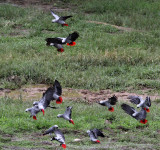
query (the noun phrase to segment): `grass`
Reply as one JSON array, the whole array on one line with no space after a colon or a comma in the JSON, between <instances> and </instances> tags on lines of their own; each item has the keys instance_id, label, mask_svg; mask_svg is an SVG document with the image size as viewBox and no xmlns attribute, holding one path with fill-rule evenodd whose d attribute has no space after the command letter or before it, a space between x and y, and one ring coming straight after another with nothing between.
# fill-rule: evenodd
<instances>
[{"instance_id":1,"label":"grass","mask_svg":"<svg viewBox=\"0 0 160 150\"><path fill-rule=\"evenodd\" d=\"M93 0L81 1L65 0L61 1L44 0L41 4L49 4L55 7L59 7L64 8L69 7L69 11L57 12L60 15L73 15L73 17L67 20L69 27L62 27L57 24L51 24L52 17L49 10L34 7L25 7L8 4L0 4L0 68L0 88L5 88L14 89L21 88L22 85L42 83L47 84L53 84L55 79L59 80L64 88L74 88L95 90L106 89L110 89L114 91L140 91L147 88L153 89L155 93L160 93L160 67L160 54L159 50L160 46L160 30L159 7L160 2L157 0L136 0L133 2L125 0L115 0L99 1ZM59 148L59 144L50 142L48 136L42 137L42 132L51 126L57 124L65 134L68 149L140 149L159 149L159 144L157 139L160 138L159 129L160 124L159 109L159 100L153 102L150 112L147 117L149 121L146 125L142 125L134 119L131 118L120 109L120 102L115 108L115 113L108 112L105 107L102 107L96 104L87 104L84 100L76 101L72 101L66 100L57 110L47 109L44 118L40 112L35 122L24 110L32 105L32 101L23 101L21 98L16 100L4 97L0 99L0 148L12 149L25 148L23 149L41 148L48 149ZM72 47L64 46L65 52L57 55L56 47L46 47L45 38L50 37L65 37L74 31L78 31L80 35L76 42L76 46ZM85 131L92 128L101 128L107 137L103 139L100 138L101 145L91 143ZM57 114L62 113L68 105L73 106L73 118L75 126L66 122L63 123L63 119L57 119ZM112 24L110 25L91 23L88 21L94 21ZM83 140L79 142L72 142L74 138L79 138ZM123 30L118 29L113 25L125 27ZM105 120L111 121L111 124L106 124ZM133 28L128 32L127 28Z\"/></svg>"},{"instance_id":2,"label":"grass","mask_svg":"<svg viewBox=\"0 0 160 150\"><path fill-rule=\"evenodd\" d=\"M119 91L131 89L132 90L138 90L144 88L152 88L158 92L160 87L159 76L160 71L159 66L160 59L159 54L160 41L159 22L159 18L155 15L149 23L154 22L154 19L157 19L156 23L158 27L153 27L148 29L148 23L145 24L143 29L141 29L143 19L139 18L139 26L133 26L133 20L129 20L129 18L133 18L135 13L137 16L141 16L140 12L144 9L149 11L152 15L157 13L156 9L158 2L147 2L143 1L138 5L134 5L129 13L124 11L128 4L123 3L125 6L118 10L119 2L116 4L117 1L110 2L103 5L105 1L97 4L97 1L93 1L92 5L87 0L85 7L80 2L78 7L80 11L74 10L58 13L61 15L73 15L74 17L67 20L69 27L62 28L61 26L51 23L52 16L49 11L44 11L40 9L26 8L3 4L0 5L1 23L0 22L1 30L0 28L1 37L0 41L1 45L0 50L0 55L2 59L0 61L0 87L14 89L19 88L23 85L33 83L33 84L42 83L52 84L55 79L61 80L63 87L90 89L96 90L103 89L110 89ZM78 31L81 35L77 40L77 45L73 47L65 46L65 53L57 55L56 49L53 47L46 47L45 38L50 37L66 36L74 31ZM102 19L102 17L106 17L110 14L117 16L115 13L122 14L121 21L123 21L123 17L130 17L125 19L131 23L123 25L137 30L130 32L121 31L112 26L108 25L89 23L87 21L92 20L111 23L117 25L116 23L111 22L111 17L106 20ZM102 5L106 11L98 13ZM64 0L62 7L66 6L65 1ZM70 1L71 5L75 5L73 1ZM87 8L92 13L86 12ZM147 15L142 17L148 19ZM88 13L87 16L83 14ZM95 13L94 5L96 9Z\"/></svg>"},{"instance_id":3,"label":"grass","mask_svg":"<svg viewBox=\"0 0 160 150\"><path fill-rule=\"evenodd\" d=\"M145 125L140 124L140 123L123 112L120 108L121 103L119 103L114 107L115 111L112 113L110 112L104 107L94 103L90 104L81 99L78 101L65 100L63 104L57 106L59 109L46 109L44 117L41 112L37 116L37 121L36 121L29 117L29 113L25 113L24 110L32 105L33 101L23 101L20 99L14 100L6 97L0 99L0 130L1 134L0 141L0 145L3 147L14 147L33 148L44 147L45 149L49 149L55 147L59 147L57 142L50 142L50 137L48 136L43 137L42 134L45 130L54 125L57 124L62 131L65 135L68 149L84 149L95 148L99 149L104 148L123 149L124 147L133 148L137 148L141 147L147 148L148 146L155 150L157 146L159 148L157 138L160 138L159 130L160 120L159 114L156 112L159 112L159 107L160 103L158 101L152 103L151 112L147 114L148 123ZM94 128L98 128L102 130L106 136L104 139L99 137L101 144L99 145L91 143L87 134L86 131ZM72 113L73 111L72 118L76 124L74 126L68 122L56 117L59 114L64 113L66 106L73 106ZM79 142L75 142L73 141L78 138L82 140ZM105 120L112 122L106 125ZM55 101L51 103L54 105ZM116 143L113 146L112 143ZM148 142L148 145L144 144Z\"/></svg>"}]
</instances>

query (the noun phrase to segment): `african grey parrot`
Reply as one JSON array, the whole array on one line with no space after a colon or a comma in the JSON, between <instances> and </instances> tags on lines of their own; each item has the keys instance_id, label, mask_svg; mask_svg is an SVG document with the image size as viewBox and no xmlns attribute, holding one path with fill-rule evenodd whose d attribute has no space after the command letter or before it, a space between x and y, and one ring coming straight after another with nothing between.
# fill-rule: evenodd
<instances>
[{"instance_id":1,"label":"african grey parrot","mask_svg":"<svg viewBox=\"0 0 160 150\"><path fill-rule=\"evenodd\" d=\"M71 117L72 109L71 105L70 107L69 105L66 109L65 113L63 114L58 114L57 117L59 118L63 118L73 124L74 124L74 123Z\"/></svg>"},{"instance_id":2,"label":"african grey parrot","mask_svg":"<svg viewBox=\"0 0 160 150\"><path fill-rule=\"evenodd\" d=\"M44 115L44 108L45 110L48 106L49 107L51 101L56 100L57 105L58 104L61 104L63 100L61 96L62 92L62 88L60 84L56 79L52 87L49 87L43 94L43 96L40 100L40 101L33 102L34 107L35 106L37 105L40 110L42 110L42 111Z\"/></svg>"},{"instance_id":3,"label":"african grey parrot","mask_svg":"<svg viewBox=\"0 0 160 150\"><path fill-rule=\"evenodd\" d=\"M63 26L67 26L69 25L65 23L65 20L73 16L62 16L60 17L57 15L51 10L51 13L53 17L54 17L56 18L52 20L52 23L58 23L62 25Z\"/></svg>"},{"instance_id":4,"label":"african grey parrot","mask_svg":"<svg viewBox=\"0 0 160 150\"><path fill-rule=\"evenodd\" d=\"M54 133L56 136L57 137L53 137L52 136L51 141L53 140L57 140L60 144L61 143L60 145L64 148L66 148L65 139L65 138L62 132L59 130L57 125L55 125L53 126L46 131L45 132L43 135L50 134Z\"/></svg>"},{"instance_id":5,"label":"african grey parrot","mask_svg":"<svg viewBox=\"0 0 160 150\"><path fill-rule=\"evenodd\" d=\"M98 129L94 128L96 129L91 130L87 130L87 132L89 136L91 141L99 143L101 142L97 139L99 137L97 136L105 137L103 133Z\"/></svg>"},{"instance_id":6,"label":"african grey parrot","mask_svg":"<svg viewBox=\"0 0 160 150\"><path fill-rule=\"evenodd\" d=\"M24 111L29 112L31 113L30 117L34 116L32 117L34 118L32 119L37 120L36 115L38 112L43 111L40 109L39 108L37 105L30 108L28 108Z\"/></svg>"},{"instance_id":7,"label":"african grey parrot","mask_svg":"<svg viewBox=\"0 0 160 150\"><path fill-rule=\"evenodd\" d=\"M122 109L128 114L137 120L140 120L140 123L145 124L147 123L146 116L147 115L146 110L145 111L142 107L141 110L138 112L132 107L128 105L123 103L121 106Z\"/></svg>"},{"instance_id":8,"label":"african grey parrot","mask_svg":"<svg viewBox=\"0 0 160 150\"><path fill-rule=\"evenodd\" d=\"M61 45L66 44L72 46L73 46L77 43L75 41L79 36L78 32L74 31L76 32L74 32L71 34L69 34L69 36L65 38L60 37L52 38L47 38L45 39L47 43L45 44L48 46L55 46L57 49L57 51L62 52L64 51L63 46Z\"/></svg>"},{"instance_id":9,"label":"african grey parrot","mask_svg":"<svg viewBox=\"0 0 160 150\"><path fill-rule=\"evenodd\" d=\"M128 99L130 99L130 102L136 104L137 104L137 108L141 107L147 111L148 112L150 112L149 107L151 107L151 102L150 97L147 96L145 100L143 100L143 98L139 96L128 96Z\"/></svg>"},{"instance_id":10,"label":"african grey parrot","mask_svg":"<svg viewBox=\"0 0 160 150\"><path fill-rule=\"evenodd\" d=\"M118 101L116 96L115 95L110 98L107 99L109 100L102 100L99 102L98 103L103 106L107 106L109 111L113 112L114 111L114 107L113 109L112 105L115 105L117 101Z\"/></svg>"}]
</instances>

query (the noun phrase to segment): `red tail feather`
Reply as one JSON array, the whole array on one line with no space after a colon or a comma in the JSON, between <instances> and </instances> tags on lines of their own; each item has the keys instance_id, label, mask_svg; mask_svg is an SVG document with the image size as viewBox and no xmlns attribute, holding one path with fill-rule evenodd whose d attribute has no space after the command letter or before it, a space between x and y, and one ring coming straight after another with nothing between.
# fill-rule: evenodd
<instances>
[{"instance_id":1,"label":"red tail feather","mask_svg":"<svg viewBox=\"0 0 160 150\"><path fill-rule=\"evenodd\" d=\"M57 105L58 104L61 104L63 101L62 97L58 97L60 98L56 100Z\"/></svg>"},{"instance_id":2,"label":"red tail feather","mask_svg":"<svg viewBox=\"0 0 160 150\"><path fill-rule=\"evenodd\" d=\"M95 142L100 143L100 141L98 140Z\"/></svg>"},{"instance_id":3,"label":"red tail feather","mask_svg":"<svg viewBox=\"0 0 160 150\"><path fill-rule=\"evenodd\" d=\"M68 26L68 24L63 24L63 26Z\"/></svg>"},{"instance_id":4,"label":"red tail feather","mask_svg":"<svg viewBox=\"0 0 160 150\"><path fill-rule=\"evenodd\" d=\"M150 110L148 109L146 109L146 112L150 112Z\"/></svg>"},{"instance_id":5,"label":"red tail feather","mask_svg":"<svg viewBox=\"0 0 160 150\"><path fill-rule=\"evenodd\" d=\"M140 120L140 123L145 124L149 121L145 119L144 120Z\"/></svg>"},{"instance_id":6,"label":"red tail feather","mask_svg":"<svg viewBox=\"0 0 160 150\"><path fill-rule=\"evenodd\" d=\"M62 47L61 49L57 49L57 51L62 53L63 51L64 53L64 49Z\"/></svg>"},{"instance_id":7,"label":"red tail feather","mask_svg":"<svg viewBox=\"0 0 160 150\"><path fill-rule=\"evenodd\" d=\"M36 116L33 116L33 119L36 120L37 120Z\"/></svg>"},{"instance_id":8,"label":"red tail feather","mask_svg":"<svg viewBox=\"0 0 160 150\"><path fill-rule=\"evenodd\" d=\"M114 112L114 108L112 107L111 106L108 110L112 112Z\"/></svg>"},{"instance_id":9,"label":"red tail feather","mask_svg":"<svg viewBox=\"0 0 160 150\"><path fill-rule=\"evenodd\" d=\"M74 42L68 43L67 44L68 46L72 46L76 45L76 42L72 41Z\"/></svg>"},{"instance_id":10,"label":"red tail feather","mask_svg":"<svg viewBox=\"0 0 160 150\"><path fill-rule=\"evenodd\" d=\"M65 150L66 147L66 144L62 144L62 146Z\"/></svg>"},{"instance_id":11,"label":"red tail feather","mask_svg":"<svg viewBox=\"0 0 160 150\"><path fill-rule=\"evenodd\" d=\"M44 108L43 110L42 108L43 116L45 113Z\"/></svg>"},{"instance_id":12,"label":"red tail feather","mask_svg":"<svg viewBox=\"0 0 160 150\"><path fill-rule=\"evenodd\" d=\"M150 110L146 108L143 109L147 111L145 112L150 112Z\"/></svg>"},{"instance_id":13,"label":"red tail feather","mask_svg":"<svg viewBox=\"0 0 160 150\"><path fill-rule=\"evenodd\" d=\"M74 126L74 122L71 118L70 123L72 123Z\"/></svg>"}]
</instances>

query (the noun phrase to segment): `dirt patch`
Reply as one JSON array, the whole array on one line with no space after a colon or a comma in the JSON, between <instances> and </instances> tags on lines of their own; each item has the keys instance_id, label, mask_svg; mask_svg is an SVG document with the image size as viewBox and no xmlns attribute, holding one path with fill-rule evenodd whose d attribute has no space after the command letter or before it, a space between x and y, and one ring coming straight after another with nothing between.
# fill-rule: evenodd
<instances>
[{"instance_id":1,"label":"dirt patch","mask_svg":"<svg viewBox=\"0 0 160 150\"><path fill-rule=\"evenodd\" d=\"M20 29L18 30L14 30L14 32L9 33L9 36L20 37L22 37L29 36L29 35L31 31L27 29Z\"/></svg>"},{"instance_id":2,"label":"dirt patch","mask_svg":"<svg viewBox=\"0 0 160 150\"><path fill-rule=\"evenodd\" d=\"M114 92L110 90L101 90L97 92L92 92L88 90L79 90L79 92L82 96L83 94L83 98L93 102L94 100L94 102L97 101L104 100L114 95L116 95L118 98L118 100L123 101L128 101L127 97L131 95L137 95L139 94L134 93L124 92L125 91L119 92ZM146 93L148 92L144 90L144 91L141 92L144 94L140 95L138 96L140 96L144 98L147 96L149 96L151 97L151 100L159 99L160 97L159 95L158 97L158 94L153 95L149 95Z\"/></svg>"},{"instance_id":3,"label":"dirt patch","mask_svg":"<svg viewBox=\"0 0 160 150\"><path fill-rule=\"evenodd\" d=\"M127 32L138 31L136 29L124 27L110 24L108 23L95 21L87 21L88 23L92 23L99 24L108 25L113 27L119 30L126 31Z\"/></svg>"},{"instance_id":4,"label":"dirt patch","mask_svg":"<svg viewBox=\"0 0 160 150\"><path fill-rule=\"evenodd\" d=\"M1 4L4 3L8 3L16 7L35 7L36 9L40 9L44 11L50 11L48 10L52 9L56 12L61 12L68 11L71 9L67 6L66 5L65 8L59 8L58 6L65 7L63 6L61 6L61 4L62 2L57 0L51 1L53 0L48 1L38 0L2 0L4 1L0 2ZM64 2L63 4L64 5Z\"/></svg>"},{"instance_id":5,"label":"dirt patch","mask_svg":"<svg viewBox=\"0 0 160 150\"><path fill-rule=\"evenodd\" d=\"M139 95L135 93L123 92L114 92L110 90L101 90L96 92L88 90L67 88L69 89L63 89L63 93L62 95L64 100L77 100L81 99L85 101L90 103L95 102L102 100L104 100L114 95L116 95L117 96L119 101L128 101L127 97L131 95ZM36 85L31 85L25 86L20 89L16 90L4 89L0 89L0 97L9 97L13 99L32 100L38 100L42 97L43 91L44 93L49 86L44 84L38 84ZM146 90L142 90L142 94L138 96L142 96L144 99L146 96L150 96L152 101L153 100L160 99L160 97L157 93L153 95L148 95L147 92L147 88Z\"/></svg>"},{"instance_id":6,"label":"dirt patch","mask_svg":"<svg viewBox=\"0 0 160 150\"><path fill-rule=\"evenodd\" d=\"M33 149L21 147L13 146L5 146L4 145L3 150L47 150L43 148L31 148Z\"/></svg>"}]
</instances>

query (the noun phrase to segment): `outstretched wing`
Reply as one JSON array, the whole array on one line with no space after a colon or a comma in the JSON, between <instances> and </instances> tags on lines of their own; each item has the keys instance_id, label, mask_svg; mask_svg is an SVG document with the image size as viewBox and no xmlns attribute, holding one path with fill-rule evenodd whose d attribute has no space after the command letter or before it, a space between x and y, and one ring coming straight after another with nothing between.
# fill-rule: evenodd
<instances>
[{"instance_id":1,"label":"outstretched wing","mask_svg":"<svg viewBox=\"0 0 160 150\"><path fill-rule=\"evenodd\" d=\"M45 108L48 107L51 101L54 100L53 94L54 96L54 94L61 95L62 93L62 89L60 84L56 79L53 86L54 87L49 87L43 94L43 96L40 101L40 103L42 103Z\"/></svg>"},{"instance_id":2,"label":"outstretched wing","mask_svg":"<svg viewBox=\"0 0 160 150\"><path fill-rule=\"evenodd\" d=\"M40 113L40 110L37 105L30 108L28 108L25 110L26 112L29 111L30 112L30 116L35 116L39 111Z\"/></svg>"},{"instance_id":3,"label":"outstretched wing","mask_svg":"<svg viewBox=\"0 0 160 150\"><path fill-rule=\"evenodd\" d=\"M109 100L102 100L97 103L99 104L101 104L99 105L110 107L110 105L108 101Z\"/></svg>"},{"instance_id":4,"label":"outstretched wing","mask_svg":"<svg viewBox=\"0 0 160 150\"><path fill-rule=\"evenodd\" d=\"M134 108L128 105L123 103L121 106L122 109L128 114L133 117L132 114L134 114L136 112ZM134 118L135 118L135 117L134 116Z\"/></svg>"},{"instance_id":5,"label":"outstretched wing","mask_svg":"<svg viewBox=\"0 0 160 150\"><path fill-rule=\"evenodd\" d=\"M72 108L73 107L68 106L66 109L65 113L63 114L70 117L68 118L71 118Z\"/></svg>"},{"instance_id":6,"label":"outstretched wing","mask_svg":"<svg viewBox=\"0 0 160 150\"><path fill-rule=\"evenodd\" d=\"M89 134L91 141L96 141L97 139L96 135L95 134L91 129Z\"/></svg>"},{"instance_id":7,"label":"outstretched wing","mask_svg":"<svg viewBox=\"0 0 160 150\"><path fill-rule=\"evenodd\" d=\"M52 10L50 10L53 17L55 17L56 20L60 18L59 16L55 14Z\"/></svg>"},{"instance_id":8,"label":"outstretched wing","mask_svg":"<svg viewBox=\"0 0 160 150\"><path fill-rule=\"evenodd\" d=\"M46 90L47 91L43 93L43 97L40 99L40 103L42 103L43 107L46 109L49 105L51 101L52 99L53 101L53 97L52 94L53 96L53 91L52 87L50 87Z\"/></svg>"},{"instance_id":9,"label":"outstretched wing","mask_svg":"<svg viewBox=\"0 0 160 150\"><path fill-rule=\"evenodd\" d=\"M57 141L59 141L61 143L65 143L65 138L62 132L58 129L57 128L54 132L56 136Z\"/></svg>"},{"instance_id":10,"label":"outstretched wing","mask_svg":"<svg viewBox=\"0 0 160 150\"><path fill-rule=\"evenodd\" d=\"M96 139L97 137L98 136L105 137L103 133L98 129L94 128L96 129L91 130L94 132Z\"/></svg>"},{"instance_id":11,"label":"outstretched wing","mask_svg":"<svg viewBox=\"0 0 160 150\"><path fill-rule=\"evenodd\" d=\"M46 45L55 44L55 43L58 44L62 44L62 39L58 38L46 38L45 41L47 42Z\"/></svg>"},{"instance_id":12,"label":"outstretched wing","mask_svg":"<svg viewBox=\"0 0 160 150\"><path fill-rule=\"evenodd\" d=\"M75 31L75 33L74 31L71 35L70 33L66 40L67 41L72 41L72 42L76 40L79 36L79 33Z\"/></svg>"},{"instance_id":13,"label":"outstretched wing","mask_svg":"<svg viewBox=\"0 0 160 150\"><path fill-rule=\"evenodd\" d=\"M128 99L130 99L130 102L134 104L139 104L141 102L141 98L138 96L128 96Z\"/></svg>"},{"instance_id":14,"label":"outstretched wing","mask_svg":"<svg viewBox=\"0 0 160 150\"><path fill-rule=\"evenodd\" d=\"M64 21L69 18L74 16L62 16L61 15L60 20L64 20Z\"/></svg>"},{"instance_id":15,"label":"outstretched wing","mask_svg":"<svg viewBox=\"0 0 160 150\"><path fill-rule=\"evenodd\" d=\"M43 94L43 96L40 101L40 103L42 103L44 107L44 108L48 107L51 101L55 99L54 96L54 94L58 95L59 97L62 93L62 89L60 84L56 79L53 86L54 87L49 87Z\"/></svg>"},{"instance_id":16,"label":"outstretched wing","mask_svg":"<svg viewBox=\"0 0 160 150\"><path fill-rule=\"evenodd\" d=\"M51 127L43 133L43 135L50 134L48 133L53 133L54 132L53 127Z\"/></svg>"},{"instance_id":17,"label":"outstretched wing","mask_svg":"<svg viewBox=\"0 0 160 150\"><path fill-rule=\"evenodd\" d=\"M151 107L151 102L150 97L146 97L145 104L149 107Z\"/></svg>"},{"instance_id":18,"label":"outstretched wing","mask_svg":"<svg viewBox=\"0 0 160 150\"><path fill-rule=\"evenodd\" d=\"M55 91L56 94L60 96L62 93L62 88L60 84L56 79L53 86L53 87Z\"/></svg>"},{"instance_id":19,"label":"outstretched wing","mask_svg":"<svg viewBox=\"0 0 160 150\"><path fill-rule=\"evenodd\" d=\"M111 105L115 105L117 102L118 101L116 96L114 94L112 97L108 99L108 101Z\"/></svg>"}]
</instances>

